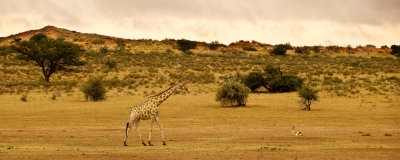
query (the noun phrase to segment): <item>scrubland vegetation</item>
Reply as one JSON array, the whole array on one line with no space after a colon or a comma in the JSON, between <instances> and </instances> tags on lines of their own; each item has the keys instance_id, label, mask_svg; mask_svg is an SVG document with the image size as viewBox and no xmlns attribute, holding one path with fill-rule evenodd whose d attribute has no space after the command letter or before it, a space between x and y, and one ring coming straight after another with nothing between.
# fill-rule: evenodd
<instances>
[{"instance_id":1,"label":"scrubland vegetation","mask_svg":"<svg viewBox=\"0 0 400 160\"><path fill-rule=\"evenodd\" d=\"M400 64L398 58L387 56L374 56L368 57L353 55L337 55L329 53L321 53L309 55L305 54L291 54L283 56L277 56L269 55L267 51L260 53L249 53L242 51L235 51L224 53L208 53L202 50L193 50L194 54L189 55L178 51L174 52L160 52L152 51L148 52L140 51L135 53L125 52L108 52L104 53L93 51L87 51L82 55L83 65L71 67L56 73L52 76L53 82L47 84L41 74L41 69L34 63L20 60L11 54L1 57L0 82L0 93L20 94L35 89L44 89L55 92L66 93L79 90L85 80L92 76L101 76L108 89L112 89L128 94L138 89L164 88L174 82L182 82L190 86L195 86L192 94L217 91L214 86L218 85L236 75L243 79L249 74L263 73L267 64L274 64L279 65L281 70L288 76L293 75L301 78L305 84L309 84L324 92L328 93L333 96L345 96L349 97L375 94L384 95L399 95L400 75L399 76ZM270 88L279 84L285 76L278 80L270 82ZM249 88L253 90L259 89L260 84Z\"/></svg>"},{"instance_id":2,"label":"scrubland vegetation","mask_svg":"<svg viewBox=\"0 0 400 160\"><path fill-rule=\"evenodd\" d=\"M362 159L398 159L399 146L398 140L399 132L400 63L396 46L376 48L372 45L352 47L328 46L293 46L289 44L273 45L252 41L240 41L225 45L215 41L210 43L185 40L129 40L92 34L85 34L74 31L63 30L53 33L51 27L42 29L52 38L59 38L80 45L84 50L79 56L80 65L64 67L53 74L49 83L43 75L42 68L34 61L21 60L10 46L29 39L37 30L0 39L0 44L9 44L0 47L0 157L12 158L55 159L62 157L68 159L125 158L156 159L163 156L167 159L246 159L269 159L273 158L294 159L345 159L351 157ZM182 82L190 92L179 92L160 106L160 118L166 130L168 146L163 148L159 143L151 149L133 145L122 149L123 132L130 107L167 88L176 82ZM293 125L304 133L304 137L293 137L289 131ZM153 132L154 141L160 138L157 132ZM243 107L221 107L220 101L225 106L245 106ZM224 99L220 97L234 97L229 99ZM94 103L85 100L100 101ZM310 112L302 111L303 107Z\"/></svg>"}]
</instances>

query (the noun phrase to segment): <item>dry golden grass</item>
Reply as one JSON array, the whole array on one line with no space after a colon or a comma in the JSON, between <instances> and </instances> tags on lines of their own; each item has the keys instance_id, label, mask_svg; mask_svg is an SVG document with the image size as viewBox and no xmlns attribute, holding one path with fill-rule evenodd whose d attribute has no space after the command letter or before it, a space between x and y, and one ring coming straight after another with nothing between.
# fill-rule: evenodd
<instances>
[{"instance_id":1,"label":"dry golden grass","mask_svg":"<svg viewBox=\"0 0 400 160\"><path fill-rule=\"evenodd\" d=\"M222 107L214 100L215 96L213 92L206 94L180 94L172 96L160 106L160 121L164 126L166 134L167 146L162 146L160 133L157 127L153 130L153 147L145 147L140 144L136 133L132 131L128 140L128 147L123 146L124 131L129 112L131 106L144 100L143 96L139 95L131 96L116 92L109 92L107 101L99 102L85 102L83 97L79 94L57 96L57 100L51 100L51 95L31 92L28 96L28 102L20 102L20 95L13 95L5 94L0 96L0 159L229 159L399 159L400 143L400 107L400 101L394 97L389 101L387 96L369 96L356 98L340 97L331 97L327 94L321 94L321 101L311 107L311 112L301 110L295 93L277 94L251 94L247 106L240 108ZM146 141L148 131L149 121L141 121L141 129ZM301 137L295 137L289 132L293 125L305 134ZM156 92L163 89L155 88Z\"/></svg>"}]
</instances>

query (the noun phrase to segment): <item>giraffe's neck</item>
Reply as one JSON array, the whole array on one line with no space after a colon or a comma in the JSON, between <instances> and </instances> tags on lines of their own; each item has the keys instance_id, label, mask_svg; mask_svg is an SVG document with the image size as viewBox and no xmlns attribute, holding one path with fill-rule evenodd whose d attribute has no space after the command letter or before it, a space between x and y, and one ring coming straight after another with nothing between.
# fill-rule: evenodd
<instances>
[{"instance_id":1,"label":"giraffe's neck","mask_svg":"<svg viewBox=\"0 0 400 160\"><path fill-rule=\"evenodd\" d=\"M156 100L157 105L159 105L163 102L168 98L169 98L169 96L173 94L174 90L175 92L177 88L177 85L175 85L166 90L160 93L160 94L153 97L152 98L155 102Z\"/></svg>"}]
</instances>

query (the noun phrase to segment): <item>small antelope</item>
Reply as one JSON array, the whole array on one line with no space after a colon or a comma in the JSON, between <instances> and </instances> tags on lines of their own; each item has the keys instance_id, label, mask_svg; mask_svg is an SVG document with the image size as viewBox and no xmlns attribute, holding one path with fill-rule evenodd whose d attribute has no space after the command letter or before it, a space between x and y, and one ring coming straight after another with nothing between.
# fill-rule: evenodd
<instances>
[{"instance_id":1,"label":"small antelope","mask_svg":"<svg viewBox=\"0 0 400 160\"><path fill-rule=\"evenodd\" d=\"M293 135L298 136L302 136L302 132L300 131L295 131L295 126L293 126L291 131Z\"/></svg>"}]
</instances>

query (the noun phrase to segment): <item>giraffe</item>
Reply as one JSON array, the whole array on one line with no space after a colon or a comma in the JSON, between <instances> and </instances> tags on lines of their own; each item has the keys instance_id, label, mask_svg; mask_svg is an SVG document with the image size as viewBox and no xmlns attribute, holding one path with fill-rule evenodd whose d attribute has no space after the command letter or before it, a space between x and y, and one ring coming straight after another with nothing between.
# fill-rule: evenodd
<instances>
[{"instance_id":1,"label":"giraffe","mask_svg":"<svg viewBox=\"0 0 400 160\"><path fill-rule=\"evenodd\" d=\"M162 134L162 141L163 145L166 145L164 137L164 133L163 128L159 121L158 116L159 111L158 106L163 102L178 89L182 89L187 91L189 90L182 85L183 84L178 83L173 85L166 90L160 93L150 97L142 103L135 106L131 108L130 113L130 119L126 126L124 144L124 146L128 146L126 142L132 125L136 125L135 126L136 131L139 135L140 140L145 147L147 145L146 144L142 138L142 135L140 131L140 120L151 120L149 131L149 137L148 142L149 146L153 146L153 144L151 144L151 138L153 123L156 122L160 129Z\"/></svg>"}]
</instances>

